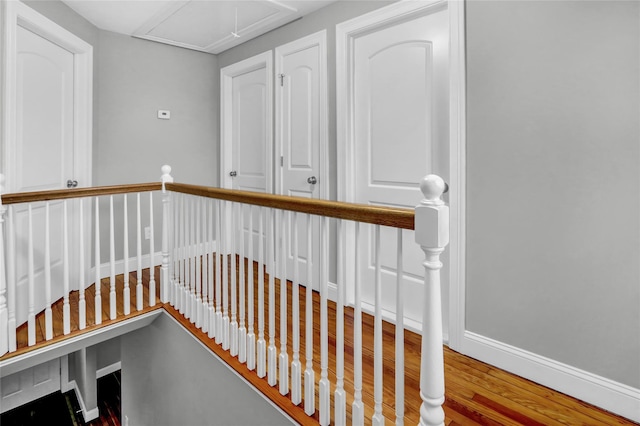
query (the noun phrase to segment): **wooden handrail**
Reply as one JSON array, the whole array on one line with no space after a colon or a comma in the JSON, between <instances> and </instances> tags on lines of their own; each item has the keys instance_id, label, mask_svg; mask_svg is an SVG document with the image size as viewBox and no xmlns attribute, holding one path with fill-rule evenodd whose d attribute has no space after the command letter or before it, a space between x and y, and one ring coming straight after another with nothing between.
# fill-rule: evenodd
<instances>
[{"instance_id":1,"label":"wooden handrail","mask_svg":"<svg viewBox=\"0 0 640 426\"><path fill-rule=\"evenodd\" d=\"M171 191L200 196L260 206L342 219L414 230L414 210L410 209L394 208L341 202L261 193L200 186L178 183L167 183L166 188Z\"/></svg>"},{"instance_id":2,"label":"wooden handrail","mask_svg":"<svg viewBox=\"0 0 640 426\"><path fill-rule=\"evenodd\" d=\"M414 229L414 210L406 209L322 200L225 189L178 183L166 183L166 189L173 191L188 194L278 209L356 221L405 229ZM144 183L140 184L132 184L44 191L2 194L2 201L4 205L33 202L88 197L151 191L158 191L162 189L162 183Z\"/></svg>"},{"instance_id":3,"label":"wooden handrail","mask_svg":"<svg viewBox=\"0 0 640 426\"><path fill-rule=\"evenodd\" d=\"M99 196L140 192L153 191L158 191L162 189L162 185L159 183L148 183L93 187L69 189L45 191L30 192L2 194L2 205L14 204L31 202L46 201L65 199Z\"/></svg>"}]
</instances>

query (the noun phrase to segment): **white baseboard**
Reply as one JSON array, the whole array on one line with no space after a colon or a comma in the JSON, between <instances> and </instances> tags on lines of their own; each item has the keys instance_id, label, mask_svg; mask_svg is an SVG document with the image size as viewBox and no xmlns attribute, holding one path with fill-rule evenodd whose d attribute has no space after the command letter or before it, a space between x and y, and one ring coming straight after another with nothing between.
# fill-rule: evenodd
<instances>
[{"instance_id":1,"label":"white baseboard","mask_svg":"<svg viewBox=\"0 0 640 426\"><path fill-rule=\"evenodd\" d=\"M73 390L80 406L84 422L86 423L99 417L99 408L97 407L91 410L87 410L85 404L78 386L75 380L68 381L69 390Z\"/></svg>"},{"instance_id":2,"label":"white baseboard","mask_svg":"<svg viewBox=\"0 0 640 426\"><path fill-rule=\"evenodd\" d=\"M109 277L111 273L111 266L110 262L100 264L100 277ZM121 259L114 262L115 275L123 274L125 272L124 261L125 260ZM95 268L91 267L89 270L87 277L87 287L95 282ZM162 264L162 251L156 251L153 256L153 262L154 266L158 266ZM137 270L138 261L137 257L130 257L128 261L129 269L132 272ZM149 268L150 262L150 258L149 253L141 256L142 264L142 269ZM210 252L217 252L217 245L216 241L208 243L211 247Z\"/></svg>"},{"instance_id":3,"label":"white baseboard","mask_svg":"<svg viewBox=\"0 0 640 426\"><path fill-rule=\"evenodd\" d=\"M112 364L97 370L96 373L96 378L98 379L105 376L113 373L117 371L121 370L121 362L119 361Z\"/></svg>"},{"instance_id":4,"label":"white baseboard","mask_svg":"<svg viewBox=\"0 0 640 426\"><path fill-rule=\"evenodd\" d=\"M640 390L577 368L471 332L465 330L461 352L468 356L490 364L579 399L636 422L640 422Z\"/></svg>"},{"instance_id":5,"label":"white baseboard","mask_svg":"<svg viewBox=\"0 0 640 426\"><path fill-rule=\"evenodd\" d=\"M405 317L404 321L404 325L405 329L421 335L422 333L422 323L413 319ZM395 312L383 309L382 314L383 320L395 324L396 320L396 316ZM374 305L370 304L371 303L362 302L362 311L374 316L375 309ZM443 343L448 345L449 338L448 334L443 329Z\"/></svg>"}]
</instances>

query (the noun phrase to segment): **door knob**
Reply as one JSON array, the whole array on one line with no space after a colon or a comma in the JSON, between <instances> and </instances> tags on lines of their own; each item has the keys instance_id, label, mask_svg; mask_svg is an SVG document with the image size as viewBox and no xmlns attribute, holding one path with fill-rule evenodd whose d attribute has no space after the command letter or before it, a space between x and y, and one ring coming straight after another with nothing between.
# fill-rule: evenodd
<instances>
[{"instance_id":1,"label":"door knob","mask_svg":"<svg viewBox=\"0 0 640 426\"><path fill-rule=\"evenodd\" d=\"M74 188L78 186L78 184L77 180L73 180L69 179L68 181L67 179L67 188Z\"/></svg>"},{"instance_id":2,"label":"door knob","mask_svg":"<svg viewBox=\"0 0 640 426\"><path fill-rule=\"evenodd\" d=\"M312 176L307 179L307 181L308 183L313 185L317 183L317 178L314 176Z\"/></svg>"},{"instance_id":3,"label":"door knob","mask_svg":"<svg viewBox=\"0 0 640 426\"><path fill-rule=\"evenodd\" d=\"M238 176L237 175L237 172L235 171L231 171L229 174L229 176L234 177Z\"/></svg>"}]
</instances>

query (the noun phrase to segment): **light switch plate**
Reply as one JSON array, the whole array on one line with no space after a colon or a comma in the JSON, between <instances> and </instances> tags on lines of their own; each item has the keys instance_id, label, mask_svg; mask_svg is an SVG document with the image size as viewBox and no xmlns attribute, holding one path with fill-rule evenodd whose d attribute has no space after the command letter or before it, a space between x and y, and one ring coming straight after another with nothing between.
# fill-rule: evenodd
<instances>
[{"instance_id":1,"label":"light switch plate","mask_svg":"<svg viewBox=\"0 0 640 426\"><path fill-rule=\"evenodd\" d=\"M157 114L158 119L162 119L169 120L170 118L170 111L168 110L158 110L158 116Z\"/></svg>"}]
</instances>

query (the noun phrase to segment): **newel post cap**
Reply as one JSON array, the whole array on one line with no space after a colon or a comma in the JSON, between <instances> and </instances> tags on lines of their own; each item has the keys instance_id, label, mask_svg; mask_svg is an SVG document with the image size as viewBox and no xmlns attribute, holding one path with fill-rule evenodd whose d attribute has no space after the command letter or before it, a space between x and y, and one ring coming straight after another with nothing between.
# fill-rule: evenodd
<instances>
[{"instance_id":1,"label":"newel post cap","mask_svg":"<svg viewBox=\"0 0 640 426\"><path fill-rule=\"evenodd\" d=\"M165 189L165 183L173 183L174 181L173 177L170 175L171 171L171 166L167 165L163 165L161 168L162 176L161 174L162 190L164 193Z\"/></svg>"},{"instance_id":2,"label":"newel post cap","mask_svg":"<svg viewBox=\"0 0 640 426\"><path fill-rule=\"evenodd\" d=\"M2 201L1 197L4 193L5 187L5 175L1 173L0 174L0 205L2 205Z\"/></svg>"},{"instance_id":3,"label":"newel post cap","mask_svg":"<svg viewBox=\"0 0 640 426\"><path fill-rule=\"evenodd\" d=\"M424 198L415 209L415 239L418 244L424 248L443 248L447 246L449 242L449 207L445 205L441 197L446 188L444 180L440 177L432 174L424 177L420 183L420 188L423 194Z\"/></svg>"}]
</instances>

